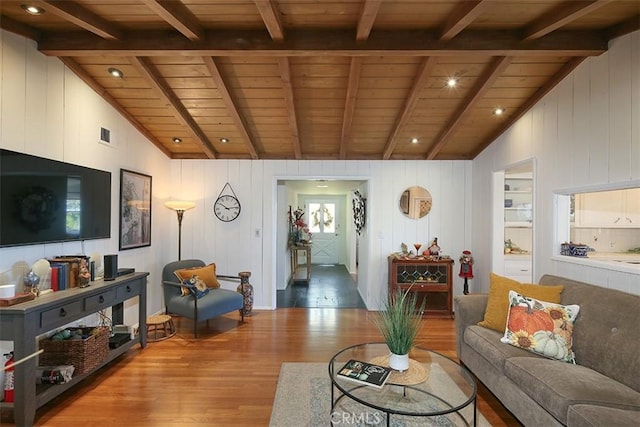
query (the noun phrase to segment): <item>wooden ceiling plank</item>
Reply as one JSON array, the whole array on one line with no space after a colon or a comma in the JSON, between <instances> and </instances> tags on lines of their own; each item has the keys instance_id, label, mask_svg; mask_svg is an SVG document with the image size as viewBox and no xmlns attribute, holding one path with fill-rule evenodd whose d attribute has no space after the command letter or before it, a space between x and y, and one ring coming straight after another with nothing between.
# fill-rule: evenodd
<instances>
[{"instance_id":1,"label":"wooden ceiling plank","mask_svg":"<svg viewBox=\"0 0 640 427\"><path fill-rule=\"evenodd\" d=\"M246 142L246 146L252 159L258 159L259 157L252 139L249 133L244 119L236 105L232 96L213 57L207 56L202 58L217 86L218 91L225 102L229 110L229 114L233 117L237 127L242 137Z\"/></svg>"},{"instance_id":2,"label":"wooden ceiling plank","mask_svg":"<svg viewBox=\"0 0 640 427\"><path fill-rule=\"evenodd\" d=\"M451 40L439 40L433 31L414 30L374 31L366 41L354 40L352 32L339 30L311 30L288 31L286 40L276 42L264 31L226 31L208 30L204 40L190 41L177 34L173 37L165 31L137 31L129 33L126 43L93 37L89 34L85 37L80 37L76 34L48 34L38 45L38 49L47 55L62 56L107 55L130 56L166 56L187 55L210 56L277 56L300 57L316 56L320 57L381 56L438 56L473 55L506 56L597 56L608 50L607 42L600 32L586 31L557 31L535 40L523 41L519 31L505 30L466 30Z\"/></svg>"},{"instance_id":3,"label":"wooden ceiling plank","mask_svg":"<svg viewBox=\"0 0 640 427\"><path fill-rule=\"evenodd\" d=\"M441 32L440 39L443 40L449 40L455 37L462 31L488 8L490 4L487 0L479 0L477 1L463 1L453 12L448 18Z\"/></svg>"},{"instance_id":4,"label":"wooden ceiling plank","mask_svg":"<svg viewBox=\"0 0 640 427\"><path fill-rule=\"evenodd\" d=\"M636 15L636 16L630 19L619 24L615 25L611 27L606 30L607 38L609 40L631 33L640 29L640 15Z\"/></svg>"},{"instance_id":5,"label":"wooden ceiling plank","mask_svg":"<svg viewBox=\"0 0 640 427\"><path fill-rule=\"evenodd\" d=\"M356 40L362 41L367 39L370 34L375 21L379 10L383 0L365 0L362 6L360 16L357 27Z\"/></svg>"},{"instance_id":6,"label":"wooden ceiling plank","mask_svg":"<svg viewBox=\"0 0 640 427\"><path fill-rule=\"evenodd\" d=\"M200 24L196 18L183 3L173 0L141 0L145 5L190 40L199 40L204 36L204 32Z\"/></svg>"},{"instance_id":7,"label":"wooden ceiling plank","mask_svg":"<svg viewBox=\"0 0 640 427\"><path fill-rule=\"evenodd\" d=\"M302 159L302 155L297 118L295 100L291 79L290 63L288 58L278 58L278 60L283 88L286 109L287 111L294 153L294 158L298 160Z\"/></svg>"},{"instance_id":8,"label":"wooden ceiling plank","mask_svg":"<svg viewBox=\"0 0 640 427\"><path fill-rule=\"evenodd\" d=\"M280 17L280 13L273 1L274 0L254 0L257 8L268 31L273 40L281 41L284 40L284 29Z\"/></svg>"},{"instance_id":9,"label":"wooden ceiling plank","mask_svg":"<svg viewBox=\"0 0 640 427\"><path fill-rule=\"evenodd\" d=\"M343 116L339 156L339 159L345 160L349 149L352 128L356 101L360 78L362 59L358 57L353 57L351 61L345 105Z\"/></svg>"},{"instance_id":10,"label":"wooden ceiling plank","mask_svg":"<svg viewBox=\"0 0 640 427\"><path fill-rule=\"evenodd\" d=\"M46 11L50 12L102 38L110 40L123 40L123 34L119 29L101 17L97 15L73 1L65 1L39 0L38 1Z\"/></svg>"},{"instance_id":11,"label":"wooden ceiling plank","mask_svg":"<svg viewBox=\"0 0 640 427\"><path fill-rule=\"evenodd\" d=\"M397 137L401 129L409 119L417 101L419 92L423 89L431 75L433 69L438 59L434 57L425 57L421 63L411 88L402 107L401 113L397 117L394 127L386 142L382 158L384 160L389 160L397 143Z\"/></svg>"},{"instance_id":12,"label":"wooden ceiling plank","mask_svg":"<svg viewBox=\"0 0 640 427\"><path fill-rule=\"evenodd\" d=\"M179 99L167 85L151 63L148 58L132 57L131 61L142 76L146 77L147 81L158 95L165 101L172 110L177 118L188 130L201 145L209 158L216 159L216 154L211 143L188 112Z\"/></svg>"},{"instance_id":13,"label":"wooden ceiling plank","mask_svg":"<svg viewBox=\"0 0 640 427\"><path fill-rule=\"evenodd\" d=\"M469 155L470 159L474 158L482 152L488 145L494 141L518 120L547 94L558 84L582 63L587 58L579 57L570 60L549 80L541 87L529 98L524 103L520 105L515 113L510 115L509 119L504 122L499 128L488 137Z\"/></svg>"},{"instance_id":14,"label":"wooden ceiling plank","mask_svg":"<svg viewBox=\"0 0 640 427\"><path fill-rule=\"evenodd\" d=\"M533 22L524 32L524 40L533 40L544 36L571 22L588 14L612 2L614 0L593 0L591 1L567 1L556 8L552 9Z\"/></svg>"},{"instance_id":15,"label":"wooden ceiling plank","mask_svg":"<svg viewBox=\"0 0 640 427\"><path fill-rule=\"evenodd\" d=\"M108 93L106 89L102 86L77 63L73 58L65 57L60 57L61 62L72 71L86 84L92 89L127 120L144 136L152 143L163 153L171 159L172 153L137 119L112 96Z\"/></svg>"},{"instance_id":16,"label":"wooden ceiling plank","mask_svg":"<svg viewBox=\"0 0 640 427\"><path fill-rule=\"evenodd\" d=\"M509 65L511 61L511 57L498 57L492 63L471 91L461 106L454 113L451 118L444 127L437 139L428 152L426 158L428 160L433 160L448 140L460 127L466 115L470 110L482 97Z\"/></svg>"}]
</instances>

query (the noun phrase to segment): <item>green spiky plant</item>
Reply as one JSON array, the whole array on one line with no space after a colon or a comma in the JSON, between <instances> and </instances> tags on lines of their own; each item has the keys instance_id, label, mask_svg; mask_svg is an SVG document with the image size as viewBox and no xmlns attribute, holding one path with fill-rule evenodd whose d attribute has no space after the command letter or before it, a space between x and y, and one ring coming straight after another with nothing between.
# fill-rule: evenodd
<instances>
[{"instance_id":1,"label":"green spiky plant","mask_svg":"<svg viewBox=\"0 0 640 427\"><path fill-rule=\"evenodd\" d=\"M389 293L385 302L382 310L372 316L372 323L381 333L390 351L395 354L400 355L408 354L414 344L415 340L423 325L423 319L421 314L425 308L425 299L422 300L422 304L418 307L418 298L416 292L410 292L411 286L404 291L398 288L395 293Z\"/></svg>"}]
</instances>

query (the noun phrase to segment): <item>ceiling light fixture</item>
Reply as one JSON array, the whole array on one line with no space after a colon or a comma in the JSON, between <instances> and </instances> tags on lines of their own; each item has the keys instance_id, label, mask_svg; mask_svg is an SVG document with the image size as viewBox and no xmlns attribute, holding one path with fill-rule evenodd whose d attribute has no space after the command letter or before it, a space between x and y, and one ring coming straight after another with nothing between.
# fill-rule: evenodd
<instances>
[{"instance_id":1,"label":"ceiling light fixture","mask_svg":"<svg viewBox=\"0 0 640 427\"><path fill-rule=\"evenodd\" d=\"M108 73L114 77L121 78L124 76L123 72L117 68L111 67L109 68L108 69Z\"/></svg>"},{"instance_id":2,"label":"ceiling light fixture","mask_svg":"<svg viewBox=\"0 0 640 427\"><path fill-rule=\"evenodd\" d=\"M179 137L173 137L172 140L174 143L178 144L182 142L182 139Z\"/></svg>"},{"instance_id":3,"label":"ceiling light fixture","mask_svg":"<svg viewBox=\"0 0 640 427\"><path fill-rule=\"evenodd\" d=\"M501 107L498 107L494 109L493 114L497 116L500 116L504 114L505 113L505 109Z\"/></svg>"},{"instance_id":4,"label":"ceiling light fixture","mask_svg":"<svg viewBox=\"0 0 640 427\"><path fill-rule=\"evenodd\" d=\"M45 11L43 8L35 6L24 4L22 4L21 7L23 10L32 15L40 15L45 13Z\"/></svg>"},{"instance_id":5,"label":"ceiling light fixture","mask_svg":"<svg viewBox=\"0 0 640 427\"><path fill-rule=\"evenodd\" d=\"M415 137L413 138L411 138L410 142L413 144L417 144L419 141L419 139Z\"/></svg>"},{"instance_id":6,"label":"ceiling light fixture","mask_svg":"<svg viewBox=\"0 0 640 427\"><path fill-rule=\"evenodd\" d=\"M319 184L318 183L317 188L328 188L329 186L325 184Z\"/></svg>"},{"instance_id":7,"label":"ceiling light fixture","mask_svg":"<svg viewBox=\"0 0 640 427\"><path fill-rule=\"evenodd\" d=\"M447 87L452 88L457 86L458 80L457 78L453 77L449 78L448 78L446 83Z\"/></svg>"},{"instance_id":8,"label":"ceiling light fixture","mask_svg":"<svg viewBox=\"0 0 640 427\"><path fill-rule=\"evenodd\" d=\"M229 139L225 137L221 137L223 138L220 138L220 142L224 144L225 144L229 142Z\"/></svg>"}]
</instances>

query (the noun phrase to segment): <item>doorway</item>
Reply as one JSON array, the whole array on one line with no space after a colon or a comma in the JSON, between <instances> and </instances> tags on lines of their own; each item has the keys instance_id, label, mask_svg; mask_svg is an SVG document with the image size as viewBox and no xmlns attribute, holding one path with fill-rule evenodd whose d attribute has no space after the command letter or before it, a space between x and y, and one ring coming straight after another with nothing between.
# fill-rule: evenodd
<instances>
[{"instance_id":1,"label":"doorway","mask_svg":"<svg viewBox=\"0 0 640 427\"><path fill-rule=\"evenodd\" d=\"M288 220L278 215L277 232L277 261L275 289L276 307L283 307L293 303L283 303L283 298L290 297L292 292L298 293L296 306L314 306L359 307L364 304L360 295L366 295L366 290L360 288L359 279L356 275L356 259L362 261L368 259L367 255L357 251L366 251L366 241L363 245L362 236L357 235L353 221L352 200L355 189L366 194L367 184L364 178L329 179L325 178L304 179L295 178L277 179L278 193L278 212L287 211L290 205L293 209L299 207L305 211L304 218L312 233L312 252L311 287L307 288L307 283L290 281L290 255L287 244L288 236ZM341 287L335 284L342 283Z\"/></svg>"}]
</instances>

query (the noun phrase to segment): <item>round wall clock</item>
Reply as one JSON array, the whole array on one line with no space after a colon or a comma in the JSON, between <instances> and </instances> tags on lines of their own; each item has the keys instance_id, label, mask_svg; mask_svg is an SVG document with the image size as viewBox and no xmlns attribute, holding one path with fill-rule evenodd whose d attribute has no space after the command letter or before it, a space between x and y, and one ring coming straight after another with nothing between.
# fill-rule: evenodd
<instances>
[{"instance_id":1,"label":"round wall clock","mask_svg":"<svg viewBox=\"0 0 640 427\"><path fill-rule=\"evenodd\" d=\"M224 222L229 222L235 220L239 215L241 210L241 206L239 201L228 182L226 183L214 204L214 213L218 219ZM222 194L228 186L232 194Z\"/></svg>"}]
</instances>

